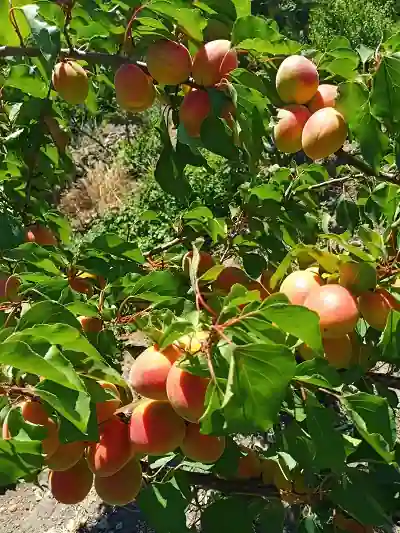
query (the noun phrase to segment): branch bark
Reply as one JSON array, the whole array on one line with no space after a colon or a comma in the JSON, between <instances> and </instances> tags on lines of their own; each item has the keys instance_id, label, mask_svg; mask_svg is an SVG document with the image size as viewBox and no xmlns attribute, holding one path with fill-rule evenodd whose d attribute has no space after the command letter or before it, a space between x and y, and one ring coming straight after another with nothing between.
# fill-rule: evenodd
<instances>
[{"instance_id":1,"label":"branch bark","mask_svg":"<svg viewBox=\"0 0 400 533\"><path fill-rule=\"evenodd\" d=\"M346 164L352 166L368 176L374 177L379 180L384 181L390 182L399 185L400 183L400 177L399 175L383 172L377 173L370 165L353 155L340 149L337 154L337 164Z\"/></svg>"},{"instance_id":2,"label":"branch bark","mask_svg":"<svg viewBox=\"0 0 400 533\"><path fill-rule=\"evenodd\" d=\"M380 383L392 389L399 390L400 390L400 377L391 375L374 372L371 371L367 373L367 375L371 380L377 383Z\"/></svg>"}]
</instances>

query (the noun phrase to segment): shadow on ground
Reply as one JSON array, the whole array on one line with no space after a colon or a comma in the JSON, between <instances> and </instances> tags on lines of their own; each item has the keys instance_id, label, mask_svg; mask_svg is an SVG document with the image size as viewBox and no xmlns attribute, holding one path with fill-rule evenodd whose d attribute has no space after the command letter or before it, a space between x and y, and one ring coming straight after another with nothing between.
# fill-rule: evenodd
<instances>
[{"instance_id":1,"label":"shadow on ground","mask_svg":"<svg viewBox=\"0 0 400 533\"><path fill-rule=\"evenodd\" d=\"M100 505L98 515L93 520L89 519L85 525L83 525L76 530L76 533L156 533L146 523L144 518L139 508L133 503L123 507L104 505Z\"/></svg>"}]
</instances>

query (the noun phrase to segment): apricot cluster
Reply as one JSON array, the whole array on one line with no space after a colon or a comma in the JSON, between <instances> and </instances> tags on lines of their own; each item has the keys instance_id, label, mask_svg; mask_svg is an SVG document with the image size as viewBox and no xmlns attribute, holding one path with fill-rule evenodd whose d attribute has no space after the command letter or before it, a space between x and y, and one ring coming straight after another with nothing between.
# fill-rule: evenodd
<instances>
[{"instance_id":1,"label":"apricot cluster","mask_svg":"<svg viewBox=\"0 0 400 533\"><path fill-rule=\"evenodd\" d=\"M328 84L319 84L319 76L316 66L304 56L294 55L285 59L279 67L276 78L276 87L279 97L286 106L279 109L277 116L278 120L274 128L274 138L277 149L285 153L293 153L303 150L307 156L314 160L326 158L334 153L342 147L347 137L347 127L344 117L335 107L338 90L336 86Z\"/></svg>"}]
</instances>

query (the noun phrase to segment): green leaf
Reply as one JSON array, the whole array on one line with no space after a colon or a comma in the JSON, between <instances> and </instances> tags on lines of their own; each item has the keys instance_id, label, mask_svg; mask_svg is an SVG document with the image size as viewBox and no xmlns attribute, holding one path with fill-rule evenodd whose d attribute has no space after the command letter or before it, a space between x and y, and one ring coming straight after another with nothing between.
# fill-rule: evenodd
<instances>
[{"instance_id":1,"label":"green leaf","mask_svg":"<svg viewBox=\"0 0 400 533\"><path fill-rule=\"evenodd\" d=\"M142 254L136 243L132 243L125 240L116 234L106 233L94 239L91 244L90 247L101 251L112 256L130 259L141 264L145 263L145 259Z\"/></svg>"},{"instance_id":2,"label":"green leaf","mask_svg":"<svg viewBox=\"0 0 400 533\"><path fill-rule=\"evenodd\" d=\"M221 524L231 533L253 533L253 523L254 517L251 508L246 500L238 496L234 496L229 498L224 498L216 501L207 507L201 514L201 524L202 530L208 533L221 533Z\"/></svg>"},{"instance_id":3,"label":"green leaf","mask_svg":"<svg viewBox=\"0 0 400 533\"><path fill-rule=\"evenodd\" d=\"M247 16L251 14L251 0L232 0L236 8L237 17L243 17Z\"/></svg>"},{"instance_id":4,"label":"green leaf","mask_svg":"<svg viewBox=\"0 0 400 533\"><path fill-rule=\"evenodd\" d=\"M400 121L400 53L383 56L378 69L373 79L373 87L371 97L371 102L373 111L376 116L384 119L387 124L393 125Z\"/></svg>"},{"instance_id":5,"label":"green leaf","mask_svg":"<svg viewBox=\"0 0 400 533\"><path fill-rule=\"evenodd\" d=\"M308 391L306 403L307 427L314 444L316 453L315 458L315 465L321 470L329 468L334 472L339 474L344 471L346 457L344 441L340 432L335 426L338 426L338 421L333 410L321 405L313 394Z\"/></svg>"},{"instance_id":6,"label":"green leaf","mask_svg":"<svg viewBox=\"0 0 400 533\"><path fill-rule=\"evenodd\" d=\"M181 337L193 331L193 324L188 321L175 321L166 328L157 343L160 349L164 349L165 348Z\"/></svg>"},{"instance_id":7,"label":"green leaf","mask_svg":"<svg viewBox=\"0 0 400 533\"><path fill-rule=\"evenodd\" d=\"M161 1L156 1L148 5L148 9L162 15L164 15L173 20L194 40L202 42L203 38L203 31L207 23L200 11L193 7L187 8L181 7L173 2Z\"/></svg>"},{"instance_id":8,"label":"green leaf","mask_svg":"<svg viewBox=\"0 0 400 533\"><path fill-rule=\"evenodd\" d=\"M208 116L203 122L201 128L201 139L204 146L212 152L230 160L238 161L238 150L234 144L233 138L227 132L226 126L220 118L213 116Z\"/></svg>"},{"instance_id":9,"label":"green leaf","mask_svg":"<svg viewBox=\"0 0 400 533\"><path fill-rule=\"evenodd\" d=\"M342 404L346 409L349 415L355 423L357 429L361 435L384 460L388 462L394 461L394 452L393 450L396 437L395 425L393 421L393 417L386 399L378 396L360 392L355 394L346 396L342 400Z\"/></svg>"},{"instance_id":10,"label":"green leaf","mask_svg":"<svg viewBox=\"0 0 400 533\"><path fill-rule=\"evenodd\" d=\"M223 405L225 417L229 428L247 431L256 428L264 430L268 429L275 423L283 400L286 394L289 382L295 373L296 364L292 352L285 346L269 344L250 344L243 346L237 346L233 349L227 387Z\"/></svg>"},{"instance_id":11,"label":"green leaf","mask_svg":"<svg viewBox=\"0 0 400 533\"><path fill-rule=\"evenodd\" d=\"M183 169L178 167L174 159L174 153L171 145L165 145L161 153L155 169L154 177L163 190L175 197L181 200L187 200L190 196L192 191L188 182L183 173Z\"/></svg>"},{"instance_id":12,"label":"green leaf","mask_svg":"<svg viewBox=\"0 0 400 533\"><path fill-rule=\"evenodd\" d=\"M0 0L0 19L2 22L0 28L0 43L4 46L20 46L20 40L9 18L10 5L8 0ZM25 38L29 35L30 30L25 17L19 10L15 10L15 17L22 37ZM13 6L16 7L29 3L31 0L22 1L24 0L18 0L13 2Z\"/></svg>"},{"instance_id":13,"label":"green leaf","mask_svg":"<svg viewBox=\"0 0 400 533\"><path fill-rule=\"evenodd\" d=\"M329 364L327 360L317 356L316 358L299 364L296 369L295 379L302 382L307 383L321 387L333 389L340 387L342 380L338 372Z\"/></svg>"},{"instance_id":14,"label":"green leaf","mask_svg":"<svg viewBox=\"0 0 400 533\"><path fill-rule=\"evenodd\" d=\"M57 55L61 47L60 32L56 26L51 26L45 22L38 16L39 12L39 5L27 5L21 8L31 29L32 36L37 45L47 60Z\"/></svg>"},{"instance_id":15,"label":"green leaf","mask_svg":"<svg viewBox=\"0 0 400 533\"><path fill-rule=\"evenodd\" d=\"M9 440L0 440L0 486L4 487L15 483L22 478L28 478L41 469L43 464L42 447L41 443L37 441L30 441L11 439Z\"/></svg>"},{"instance_id":16,"label":"green leaf","mask_svg":"<svg viewBox=\"0 0 400 533\"><path fill-rule=\"evenodd\" d=\"M22 226L19 220L9 214L2 213L0 216L0 227L3 229L0 233L0 250L6 250L17 246L22 243L24 238L24 234Z\"/></svg>"},{"instance_id":17,"label":"green leaf","mask_svg":"<svg viewBox=\"0 0 400 533\"><path fill-rule=\"evenodd\" d=\"M42 99L46 98L48 90L47 83L41 78L39 73L35 67L21 64L19 65L15 65L11 67L9 75L6 80L6 85L12 87L16 88L31 96Z\"/></svg>"},{"instance_id":18,"label":"green leaf","mask_svg":"<svg viewBox=\"0 0 400 533\"><path fill-rule=\"evenodd\" d=\"M382 360L386 362L397 364L400 357L400 311L392 310L389 314L384 332L379 345L382 351L381 356Z\"/></svg>"},{"instance_id":19,"label":"green leaf","mask_svg":"<svg viewBox=\"0 0 400 533\"><path fill-rule=\"evenodd\" d=\"M260 529L261 533L281 533L285 530L284 526L285 516L285 508L283 502L279 499L271 499L270 501L266 502L265 506L261 513L259 517Z\"/></svg>"},{"instance_id":20,"label":"green leaf","mask_svg":"<svg viewBox=\"0 0 400 533\"><path fill-rule=\"evenodd\" d=\"M39 324L63 323L77 329L81 328L79 321L76 318L67 308L56 302L52 301L43 301L35 304L27 311L22 316L16 329L20 331Z\"/></svg>"}]
</instances>

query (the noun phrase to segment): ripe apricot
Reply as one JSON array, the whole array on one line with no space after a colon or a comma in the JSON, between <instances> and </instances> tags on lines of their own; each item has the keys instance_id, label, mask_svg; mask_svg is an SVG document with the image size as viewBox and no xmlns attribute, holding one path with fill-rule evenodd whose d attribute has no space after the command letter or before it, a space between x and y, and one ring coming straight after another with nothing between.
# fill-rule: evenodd
<instances>
[{"instance_id":1,"label":"ripe apricot","mask_svg":"<svg viewBox=\"0 0 400 533\"><path fill-rule=\"evenodd\" d=\"M281 64L278 70L276 78L276 88L279 96L284 103L306 104L314 96L318 89L319 79L317 68L310 60L302 56L297 55L293 55L286 58Z\"/></svg>"},{"instance_id":2,"label":"ripe apricot","mask_svg":"<svg viewBox=\"0 0 400 533\"><path fill-rule=\"evenodd\" d=\"M166 85L177 85L186 81L190 76L192 65L192 60L188 49L182 44L166 39L157 41L149 47L146 58L148 69L151 75L158 83Z\"/></svg>"},{"instance_id":3,"label":"ripe apricot","mask_svg":"<svg viewBox=\"0 0 400 533\"><path fill-rule=\"evenodd\" d=\"M130 422L130 439L136 452L154 455L163 455L173 451L181 445L185 435L186 428L183 419L178 416L168 402L155 400L143 400L133 410Z\"/></svg>"},{"instance_id":4,"label":"ripe apricot","mask_svg":"<svg viewBox=\"0 0 400 533\"><path fill-rule=\"evenodd\" d=\"M258 456L255 451L242 446L242 450L248 454L240 457L238 462L237 477L243 479L247 479L256 478L260 477L262 470L261 466L261 462Z\"/></svg>"},{"instance_id":5,"label":"ripe apricot","mask_svg":"<svg viewBox=\"0 0 400 533\"><path fill-rule=\"evenodd\" d=\"M354 294L360 294L366 291L375 289L377 282L377 275L375 266L368 263L351 261L342 263L339 268L339 275L340 273L339 281L340 285L344 286Z\"/></svg>"},{"instance_id":6,"label":"ripe apricot","mask_svg":"<svg viewBox=\"0 0 400 533\"><path fill-rule=\"evenodd\" d=\"M49 483L50 489L54 498L61 503L70 505L78 503L84 500L90 491L93 483L93 474L88 467L87 462L82 458L73 466L69 469L64 471L50 471L49 478Z\"/></svg>"},{"instance_id":7,"label":"ripe apricot","mask_svg":"<svg viewBox=\"0 0 400 533\"><path fill-rule=\"evenodd\" d=\"M201 276L215 265L215 262L213 258L209 253L200 250L199 254L198 275ZM189 251L183 258L183 265L185 273L189 276L190 261L193 257L193 251Z\"/></svg>"},{"instance_id":8,"label":"ripe apricot","mask_svg":"<svg viewBox=\"0 0 400 533\"><path fill-rule=\"evenodd\" d=\"M34 424L44 425L47 423L49 416L45 408L40 402L28 400L24 402L21 406L21 414L25 420Z\"/></svg>"},{"instance_id":9,"label":"ripe apricot","mask_svg":"<svg viewBox=\"0 0 400 533\"><path fill-rule=\"evenodd\" d=\"M93 288L91 282L87 279L79 277L73 277L69 278L69 286L74 290L82 294L86 294L90 298L93 294Z\"/></svg>"},{"instance_id":10,"label":"ripe apricot","mask_svg":"<svg viewBox=\"0 0 400 533\"><path fill-rule=\"evenodd\" d=\"M98 317L89 317L82 316L78 317L78 319L81 324L82 328L82 330L86 333L98 333L102 330L103 326L103 321Z\"/></svg>"},{"instance_id":11,"label":"ripe apricot","mask_svg":"<svg viewBox=\"0 0 400 533\"><path fill-rule=\"evenodd\" d=\"M123 422L118 417L114 416L104 422L99 427L99 442L91 443L88 448L87 459L89 467L96 476L103 477L107 477L113 475L125 465L134 456L134 450L129 438L129 426Z\"/></svg>"},{"instance_id":12,"label":"ripe apricot","mask_svg":"<svg viewBox=\"0 0 400 533\"><path fill-rule=\"evenodd\" d=\"M222 79L227 77L231 71L238 67L238 60L236 51L232 49L230 40L218 39L207 43L202 46L194 56L192 71L193 77L198 84L206 87L210 87L219 83Z\"/></svg>"},{"instance_id":13,"label":"ripe apricot","mask_svg":"<svg viewBox=\"0 0 400 533\"><path fill-rule=\"evenodd\" d=\"M386 324L389 314L392 309L400 311L400 302L385 289L379 288L374 291L368 291L361 294L359 298L359 309L361 314L368 324L375 329L382 331L385 329Z\"/></svg>"},{"instance_id":14,"label":"ripe apricot","mask_svg":"<svg viewBox=\"0 0 400 533\"><path fill-rule=\"evenodd\" d=\"M151 107L156 97L156 92L151 78L137 66L132 64L124 64L116 72L114 80L117 101L120 107L128 111L143 111Z\"/></svg>"},{"instance_id":15,"label":"ripe apricot","mask_svg":"<svg viewBox=\"0 0 400 533\"><path fill-rule=\"evenodd\" d=\"M168 374L171 369L173 364L182 354L181 350L176 345L171 345L162 351L158 350L157 346L153 346L147 349L139 355L132 365L129 377L129 381L134 390L139 394L147 398L159 400L167 400L166 383Z\"/></svg>"},{"instance_id":16,"label":"ripe apricot","mask_svg":"<svg viewBox=\"0 0 400 533\"><path fill-rule=\"evenodd\" d=\"M235 283L236 284L240 284L244 286L248 285L250 281L244 270L237 267L230 266L221 271L214 283L215 288L219 290L224 293L228 294Z\"/></svg>"},{"instance_id":17,"label":"ripe apricot","mask_svg":"<svg viewBox=\"0 0 400 533\"><path fill-rule=\"evenodd\" d=\"M64 444L60 444L54 454L47 458L46 463L48 467L52 470L57 471L64 471L69 469L77 463L82 457L84 453L85 447L85 443L81 441L77 441L70 443Z\"/></svg>"},{"instance_id":18,"label":"ripe apricot","mask_svg":"<svg viewBox=\"0 0 400 533\"><path fill-rule=\"evenodd\" d=\"M180 367L175 363L172 367L168 375L166 387L168 398L174 410L183 418L193 423L198 422L205 410L204 404L207 389L210 379L191 374Z\"/></svg>"},{"instance_id":19,"label":"ripe apricot","mask_svg":"<svg viewBox=\"0 0 400 533\"><path fill-rule=\"evenodd\" d=\"M335 108L336 99L338 95L338 87L334 85L330 84L322 84L318 87L317 91L313 97L308 103L307 105L311 113L314 113L320 109L327 107Z\"/></svg>"},{"instance_id":20,"label":"ripe apricot","mask_svg":"<svg viewBox=\"0 0 400 533\"><path fill-rule=\"evenodd\" d=\"M0 300L6 300L12 302L16 302L20 300L18 293L21 283L20 279L17 276L13 275L12 276L4 277L0 278Z\"/></svg>"},{"instance_id":21,"label":"ripe apricot","mask_svg":"<svg viewBox=\"0 0 400 533\"><path fill-rule=\"evenodd\" d=\"M42 225L38 224L34 224L27 227L25 231L25 242L35 242L41 246L57 246L57 240L53 232L48 228Z\"/></svg>"},{"instance_id":22,"label":"ripe apricot","mask_svg":"<svg viewBox=\"0 0 400 533\"><path fill-rule=\"evenodd\" d=\"M189 424L186 429L186 434L181 446L182 453L191 460L211 464L217 462L222 455L225 449L225 437L214 436L210 435L205 435L200 432L200 425L196 424Z\"/></svg>"},{"instance_id":23,"label":"ripe apricot","mask_svg":"<svg viewBox=\"0 0 400 533\"><path fill-rule=\"evenodd\" d=\"M323 338L324 356L332 366L339 369L348 368L353 364L356 364L357 352L357 347L352 338L353 331L352 333L341 337L333 338ZM301 356L304 360L309 360L313 359L317 356L311 348L305 344L303 344L298 349Z\"/></svg>"},{"instance_id":24,"label":"ripe apricot","mask_svg":"<svg viewBox=\"0 0 400 533\"><path fill-rule=\"evenodd\" d=\"M134 458L113 475L107 478L95 476L94 483L95 489L99 497L106 503L110 505L115 505L122 506L134 501L140 490L142 481L142 471L140 463L137 458Z\"/></svg>"},{"instance_id":25,"label":"ripe apricot","mask_svg":"<svg viewBox=\"0 0 400 533\"><path fill-rule=\"evenodd\" d=\"M97 420L99 424L111 418L114 414L116 410L120 407L121 403L119 392L117 388L114 384L106 382L99 382L99 385L109 393L110 399L100 402L96 402L96 410Z\"/></svg>"},{"instance_id":26,"label":"ripe apricot","mask_svg":"<svg viewBox=\"0 0 400 533\"><path fill-rule=\"evenodd\" d=\"M277 116L278 120L274 128L274 138L275 144L278 150L285 153L294 153L300 151L302 148L302 134L304 126L311 115L309 111L305 106L293 104L280 109Z\"/></svg>"},{"instance_id":27,"label":"ripe apricot","mask_svg":"<svg viewBox=\"0 0 400 533\"><path fill-rule=\"evenodd\" d=\"M353 330L357 323L359 316L356 300L352 294L345 288L337 284L329 284L313 289L308 295L304 303L305 307L319 314L321 333L323 337L328 338L342 337Z\"/></svg>"},{"instance_id":28,"label":"ripe apricot","mask_svg":"<svg viewBox=\"0 0 400 533\"><path fill-rule=\"evenodd\" d=\"M322 283L322 281L318 274L314 272L300 270L291 273L284 279L280 287L280 292L286 295L291 303L295 305L303 305L306 298L312 290L319 287Z\"/></svg>"},{"instance_id":29,"label":"ripe apricot","mask_svg":"<svg viewBox=\"0 0 400 533\"><path fill-rule=\"evenodd\" d=\"M321 109L312 115L305 125L302 134L302 146L304 151L308 157L314 160L325 158L333 154L343 146L347 136L347 125L342 115L336 109L329 107Z\"/></svg>"},{"instance_id":30,"label":"ripe apricot","mask_svg":"<svg viewBox=\"0 0 400 533\"><path fill-rule=\"evenodd\" d=\"M52 74L52 80L54 88L63 99L67 102L74 105L83 103L87 98L89 90L89 84L87 75L85 70L77 63L74 61L68 60L57 63Z\"/></svg>"}]
</instances>

